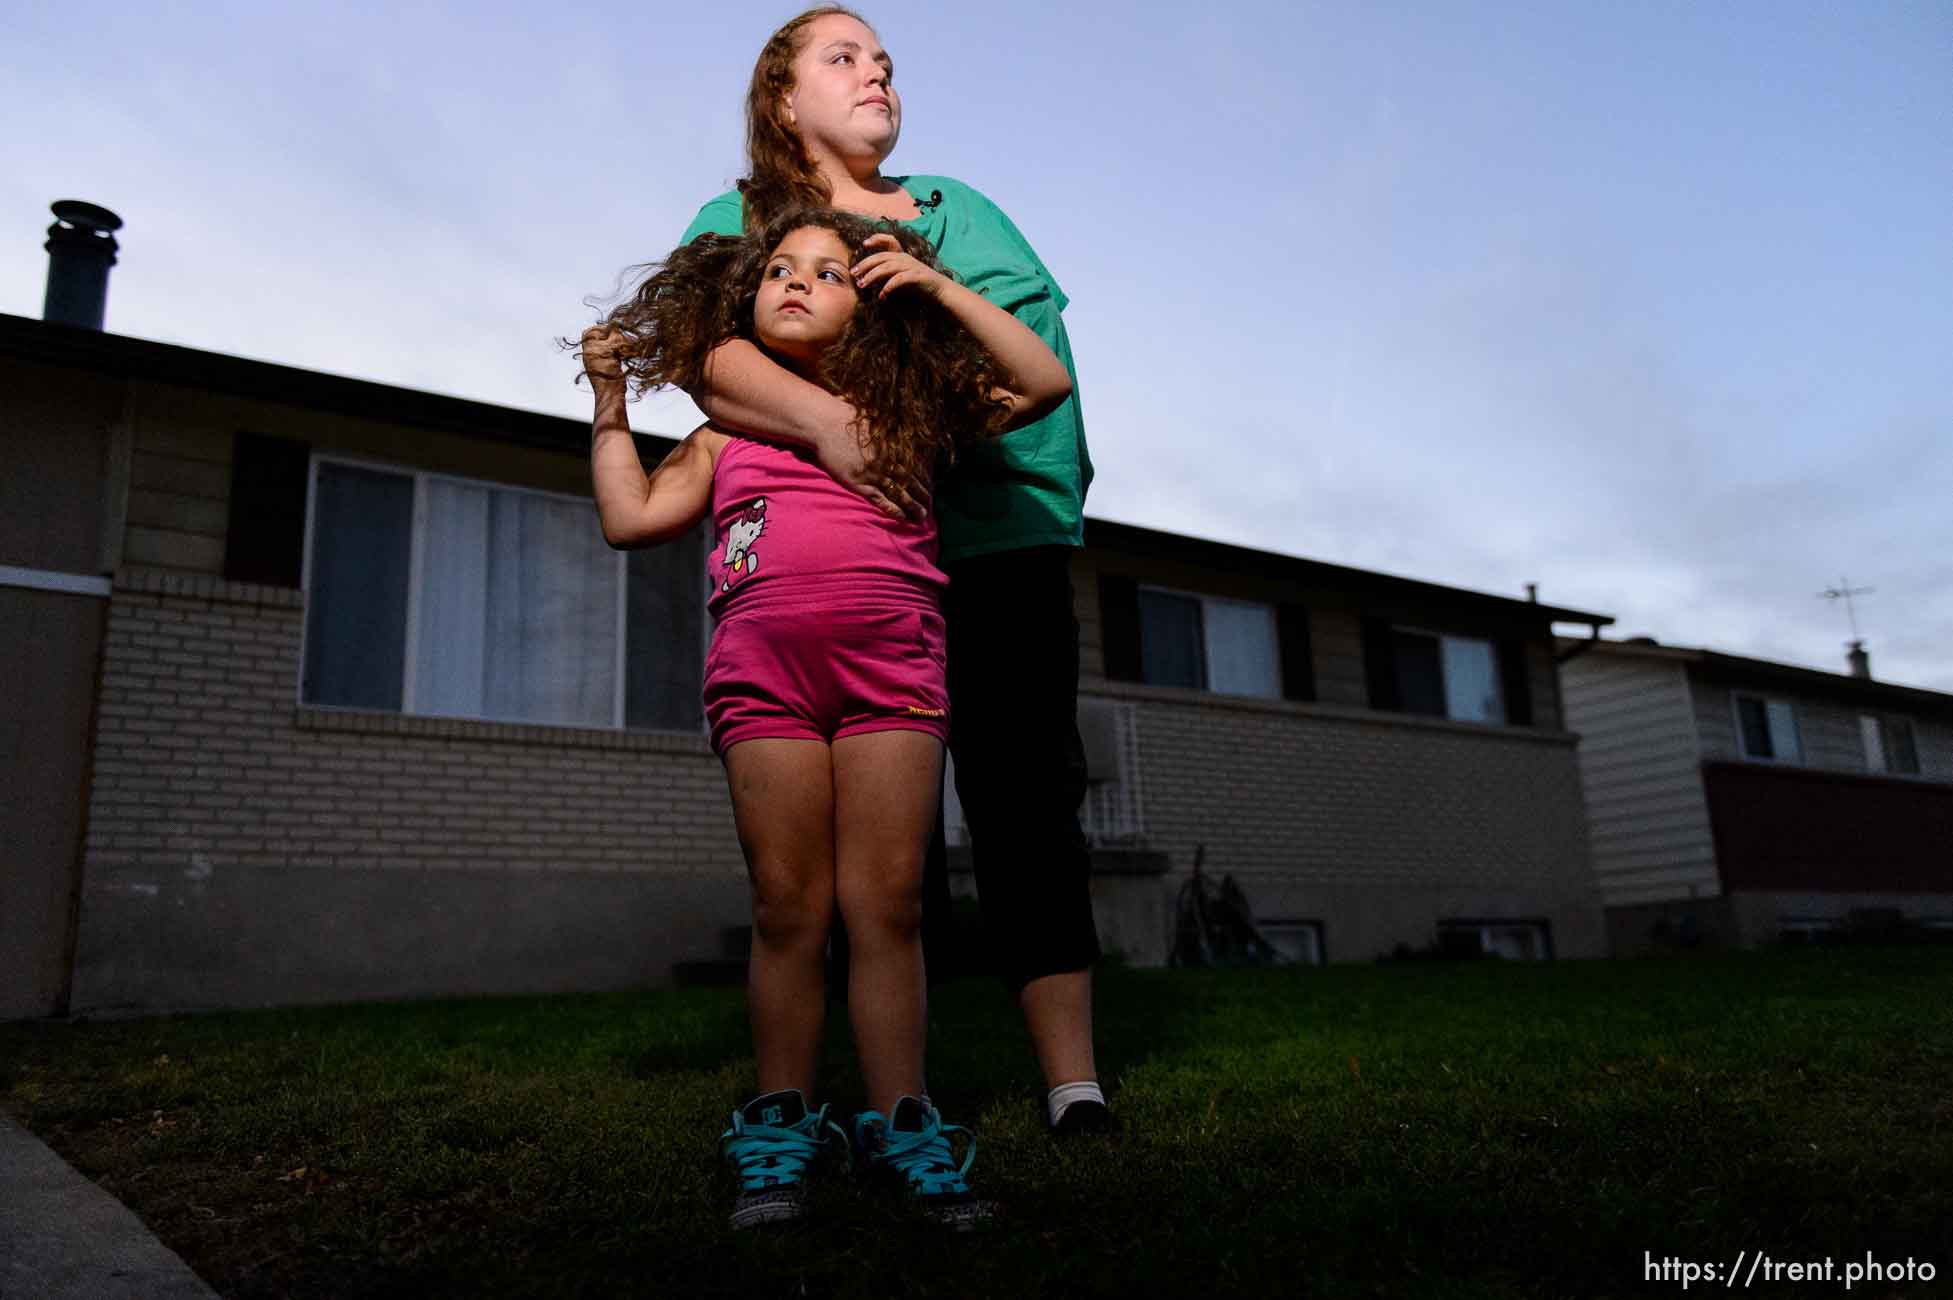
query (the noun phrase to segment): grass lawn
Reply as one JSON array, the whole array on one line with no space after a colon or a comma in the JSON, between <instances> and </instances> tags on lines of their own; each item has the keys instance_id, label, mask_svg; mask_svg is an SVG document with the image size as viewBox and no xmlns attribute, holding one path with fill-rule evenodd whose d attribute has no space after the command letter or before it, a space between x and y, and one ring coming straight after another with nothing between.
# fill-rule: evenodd
<instances>
[{"instance_id":1,"label":"grass lawn","mask_svg":"<svg viewBox=\"0 0 1953 1300\"><path fill-rule=\"evenodd\" d=\"M1845 1262L1931 1261L1936 1282L1854 1286L1852 1296L1953 1295L1953 949L1782 951L1617 963L1397 965L1258 972L1106 971L1100 985L1101 1064L1122 1129L1111 1138L1057 1147L1044 1135L1034 1071L1011 1005L992 984L968 981L936 991L931 1080L940 1107L982 1135L973 1181L1006 1211L988 1230L959 1239L833 1172L818 1182L809 1226L733 1236L723 1225L732 1185L715 1163L717 1136L753 1078L741 992L721 990L429 1002L79 1024L0 1025L0 1099L14 1116L131 1207L225 1296L1107 1296L1592 1296L1684 1293L1680 1280L1644 1284L1644 1252L1727 1268L1740 1252L1835 1263L1833 1281L1749 1285L1749 1294L1842 1295ZM860 1098L839 1013L829 1027L829 1096L843 1112Z\"/></svg>"}]
</instances>

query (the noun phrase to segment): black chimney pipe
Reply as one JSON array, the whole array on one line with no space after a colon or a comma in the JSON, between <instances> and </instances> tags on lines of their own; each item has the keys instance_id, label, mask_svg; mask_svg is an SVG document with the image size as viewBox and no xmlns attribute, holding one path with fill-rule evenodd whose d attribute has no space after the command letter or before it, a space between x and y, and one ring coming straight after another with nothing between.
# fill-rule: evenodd
<instances>
[{"instance_id":1,"label":"black chimney pipe","mask_svg":"<svg viewBox=\"0 0 1953 1300\"><path fill-rule=\"evenodd\" d=\"M99 331L104 327L108 272L115 263L118 245L112 233L123 225L121 217L106 208L78 200L61 200L50 205L57 222L49 227L46 249L50 255L43 314L44 320Z\"/></svg>"}]
</instances>

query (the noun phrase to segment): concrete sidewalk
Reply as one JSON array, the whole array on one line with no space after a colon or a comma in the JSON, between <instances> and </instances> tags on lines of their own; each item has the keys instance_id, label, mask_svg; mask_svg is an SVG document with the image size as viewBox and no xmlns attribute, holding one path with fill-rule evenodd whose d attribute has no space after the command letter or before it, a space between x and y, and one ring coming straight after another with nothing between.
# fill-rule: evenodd
<instances>
[{"instance_id":1,"label":"concrete sidewalk","mask_svg":"<svg viewBox=\"0 0 1953 1300\"><path fill-rule=\"evenodd\" d=\"M0 1300L215 1300L215 1293L151 1234L134 1213L58 1157L40 1141L0 1112Z\"/></svg>"}]
</instances>

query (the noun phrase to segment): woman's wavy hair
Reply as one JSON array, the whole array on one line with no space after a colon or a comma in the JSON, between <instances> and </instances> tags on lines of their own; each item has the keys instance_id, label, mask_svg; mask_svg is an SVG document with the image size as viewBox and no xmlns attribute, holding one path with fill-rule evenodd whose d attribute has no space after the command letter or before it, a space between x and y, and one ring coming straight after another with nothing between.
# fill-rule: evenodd
<instances>
[{"instance_id":1,"label":"woman's wavy hair","mask_svg":"<svg viewBox=\"0 0 1953 1300\"><path fill-rule=\"evenodd\" d=\"M794 127L785 118L785 100L795 86L793 64L805 43L804 30L818 18L841 14L867 24L858 13L838 5L824 5L804 11L777 30L763 47L753 70L746 101L747 151L750 175L737 183L744 201L745 229L750 232L766 227L774 216L791 208L826 206L832 197L829 186L819 173Z\"/></svg>"},{"instance_id":2,"label":"woman's wavy hair","mask_svg":"<svg viewBox=\"0 0 1953 1300\"><path fill-rule=\"evenodd\" d=\"M1011 408L996 390L1013 386L1010 374L943 306L919 291L900 289L885 297L863 292L842 335L821 353L817 380L856 408L863 447L875 463L927 465L938 452L954 457L955 442L1000 434ZM893 234L904 252L941 271L935 252L925 239L903 227L828 208L799 208L777 215L764 229L733 238L705 234L652 267L633 293L605 318L626 338L617 355L629 385L639 393L668 385L692 392L702 389L707 358L720 343L737 336L764 347L754 332L754 306L763 270L780 243L795 230L811 226L834 232L846 247L850 264L862 258L866 241L876 234Z\"/></svg>"}]
</instances>

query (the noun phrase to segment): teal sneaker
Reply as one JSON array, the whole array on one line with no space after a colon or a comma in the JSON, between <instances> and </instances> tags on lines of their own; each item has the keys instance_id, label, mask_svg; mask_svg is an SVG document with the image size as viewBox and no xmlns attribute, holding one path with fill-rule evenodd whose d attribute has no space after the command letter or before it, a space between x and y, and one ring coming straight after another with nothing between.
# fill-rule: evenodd
<instances>
[{"instance_id":1,"label":"teal sneaker","mask_svg":"<svg viewBox=\"0 0 1953 1300\"><path fill-rule=\"evenodd\" d=\"M785 1090L762 1095L731 1115L731 1127L720 1136L721 1153L734 1167L741 1184L730 1218L731 1228L742 1229L762 1224L797 1219L805 1213L804 1176L810 1163L821 1154L831 1132L846 1150L846 1133L827 1119L828 1107L810 1113L799 1090Z\"/></svg>"},{"instance_id":2,"label":"teal sneaker","mask_svg":"<svg viewBox=\"0 0 1953 1300\"><path fill-rule=\"evenodd\" d=\"M897 1177L930 1215L962 1232L993 1216L994 1206L976 1199L965 1177L975 1157L976 1139L964 1126L943 1123L935 1107L913 1096L899 1098L891 1119L871 1110L854 1117L854 1144L871 1174ZM948 1136L957 1132L966 1136L966 1150L961 1164L956 1164Z\"/></svg>"}]
</instances>

